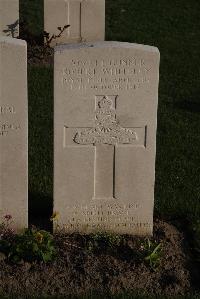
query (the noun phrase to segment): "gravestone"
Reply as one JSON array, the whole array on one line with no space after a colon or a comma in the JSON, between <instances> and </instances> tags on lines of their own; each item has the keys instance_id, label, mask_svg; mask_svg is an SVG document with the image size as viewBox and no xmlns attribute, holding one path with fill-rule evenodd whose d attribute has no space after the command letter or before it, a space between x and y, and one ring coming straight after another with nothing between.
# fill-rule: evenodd
<instances>
[{"instance_id":1,"label":"gravestone","mask_svg":"<svg viewBox=\"0 0 200 299\"><path fill-rule=\"evenodd\" d=\"M54 156L54 211L59 213L59 219L54 229L63 229L70 233L76 231L84 233L103 231L141 235L151 235L153 226L154 187L155 173L156 135L159 70L159 50L154 47L134 44L115 42L98 42L84 44L59 46L55 48L55 62L54 69L55 75Z\"/></svg>"},{"instance_id":2,"label":"gravestone","mask_svg":"<svg viewBox=\"0 0 200 299\"><path fill-rule=\"evenodd\" d=\"M59 33L58 27L63 28L66 24L71 26L63 32L60 37L52 41L51 46L55 46L57 44L73 43L91 41L103 41L105 33L105 0L44 0L44 30L52 36L53 34L58 35Z\"/></svg>"},{"instance_id":3,"label":"gravestone","mask_svg":"<svg viewBox=\"0 0 200 299\"><path fill-rule=\"evenodd\" d=\"M26 42L21 40L5 37L0 37L0 223L2 217L7 214L11 215L13 219L13 225L18 231L28 225L28 161L28 126L27 122L28 118L27 89L27 55Z\"/></svg>"},{"instance_id":4,"label":"gravestone","mask_svg":"<svg viewBox=\"0 0 200 299\"><path fill-rule=\"evenodd\" d=\"M15 37L15 38L19 36L19 0L0 0L0 35L2 36Z\"/></svg>"}]
</instances>

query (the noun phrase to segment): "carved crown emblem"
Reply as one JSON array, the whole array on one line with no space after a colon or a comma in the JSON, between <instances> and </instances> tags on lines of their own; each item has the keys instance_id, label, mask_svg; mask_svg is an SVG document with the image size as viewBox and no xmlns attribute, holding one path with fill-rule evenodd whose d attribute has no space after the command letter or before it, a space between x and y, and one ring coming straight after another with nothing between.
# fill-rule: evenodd
<instances>
[{"instance_id":1,"label":"carved crown emblem","mask_svg":"<svg viewBox=\"0 0 200 299\"><path fill-rule=\"evenodd\" d=\"M123 128L119 124L116 119L116 110L113 106L113 102L108 96L104 96L98 101L96 109L94 115L95 123L95 127L90 129L85 129L77 133L74 138L75 143L87 145L88 144L106 144L110 145L123 144L128 144L132 143L137 140L137 136L135 132L129 129Z\"/></svg>"}]
</instances>

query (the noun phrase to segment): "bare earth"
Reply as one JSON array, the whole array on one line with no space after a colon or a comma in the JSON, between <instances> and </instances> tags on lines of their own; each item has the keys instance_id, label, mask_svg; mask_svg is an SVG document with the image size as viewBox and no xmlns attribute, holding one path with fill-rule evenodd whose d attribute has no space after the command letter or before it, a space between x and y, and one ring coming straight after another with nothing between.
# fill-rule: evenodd
<instances>
[{"instance_id":1,"label":"bare earth","mask_svg":"<svg viewBox=\"0 0 200 299\"><path fill-rule=\"evenodd\" d=\"M87 237L75 234L55 237L59 250L58 258L53 263L47 264L36 264L23 263L19 265L13 265L9 264L5 261L0 261L0 293L7 295L14 295L15 298L22 298L28 296L38 296L65 295L72 294L77 295L89 292L93 290L100 292L107 291L116 294L126 291L137 291L150 294L183 295L191 290L191 276L189 271L190 265L189 253L185 244L184 236L173 226L162 221L155 220L154 240L162 243L163 252L160 266L156 270L152 270L148 265L143 262L139 262L134 254L134 250L138 245L138 239L131 236L125 236L121 245L115 249L109 250L103 247L97 248L95 252L88 251L85 246Z\"/></svg>"}]
</instances>

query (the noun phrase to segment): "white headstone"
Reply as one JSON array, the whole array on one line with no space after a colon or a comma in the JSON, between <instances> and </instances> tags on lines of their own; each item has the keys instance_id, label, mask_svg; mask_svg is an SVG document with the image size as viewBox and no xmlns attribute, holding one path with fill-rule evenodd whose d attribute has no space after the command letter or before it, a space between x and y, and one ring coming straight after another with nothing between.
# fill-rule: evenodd
<instances>
[{"instance_id":1,"label":"white headstone","mask_svg":"<svg viewBox=\"0 0 200 299\"><path fill-rule=\"evenodd\" d=\"M115 42L98 42L100 43L59 46L55 48L55 80L54 151L54 211L59 213L58 227L70 232L77 231L87 233L98 231L107 231L140 235L151 235L153 226L154 187L155 173L156 135L158 91L159 71L159 50L154 47L134 44Z\"/></svg>"},{"instance_id":2,"label":"white headstone","mask_svg":"<svg viewBox=\"0 0 200 299\"><path fill-rule=\"evenodd\" d=\"M26 42L18 39L4 37L0 37L0 222L3 215L10 214L13 218L13 224L15 228L19 230L27 226L28 222L28 161L28 124L27 81L27 53Z\"/></svg>"},{"instance_id":3,"label":"white headstone","mask_svg":"<svg viewBox=\"0 0 200 299\"><path fill-rule=\"evenodd\" d=\"M18 37L19 35L19 0L0 0L0 35L4 36L13 37Z\"/></svg>"},{"instance_id":4,"label":"white headstone","mask_svg":"<svg viewBox=\"0 0 200 299\"><path fill-rule=\"evenodd\" d=\"M70 27L64 31L60 37L52 41L51 45L54 46L57 44L73 43L89 41L103 41L105 33L105 0L44 0L44 30L52 36L53 34L58 35L59 33L58 27L62 28L66 25L70 25Z\"/></svg>"}]
</instances>

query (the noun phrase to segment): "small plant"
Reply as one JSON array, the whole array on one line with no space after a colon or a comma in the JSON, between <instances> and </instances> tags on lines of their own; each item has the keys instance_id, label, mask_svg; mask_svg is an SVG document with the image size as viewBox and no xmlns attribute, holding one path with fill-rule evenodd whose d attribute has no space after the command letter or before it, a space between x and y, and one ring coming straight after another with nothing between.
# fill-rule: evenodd
<instances>
[{"instance_id":1,"label":"small plant","mask_svg":"<svg viewBox=\"0 0 200 299\"><path fill-rule=\"evenodd\" d=\"M58 221L60 216L59 212L55 211L54 213L53 211L52 217L51 215L50 220L53 224L54 229L55 231L59 229L59 225Z\"/></svg>"},{"instance_id":2,"label":"small plant","mask_svg":"<svg viewBox=\"0 0 200 299\"><path fill-rule=\"evenodd\" d=\"M161 257L162 252L161 243L158 244L157 242L153 241L149 240L151 239L147 239L142 243L141 243L140 247L140 251L142 251L142 256L145 262L154 270L158 267L160 263Z\"/></svg>"},{"instance_id":3,"label":"small plant","mask_svg":"<svg viewBox=\"0 0 200 299\"><path fill-rule=\"evenodd\" d=\"M53 34L51 37L50 34L48 32L44 31L45 45L48 47L50 47L53 40L58 38L62 36L63 32L69 27L70 27L70 25L66 25L62 28L63 27L57 27L57 28L59 32L56 36L56 34Z\"/></svg>"},{"instance_id":4,"label":"small plant","mask_svg":"<svg viewBox=\"0 0 200 299\"><path fill-rule=\"evenodd\" d=\"M122 236L115 234L103 232L98 232L100 233L92 234L91 234L88 241L87 242L87 246L86 246L89 251L95 251L99 249L99 248L110 249L114 249L117 247L119 247L122 241Z\"/></svg>"},{"instance_id":5,"label":"small plant","mask_svg":"<svg viewBox=\"0 0 200 299\"><path fill-rule=\"evenodd\" d=\"M22 261L30 262L39 261L48 262L54 259L56 255L56 251L55 246L53 240L53 236L49 232L42 230L37 229L33 227L29 229L25 229L23 233L18 235L16 234L10 241L7 237L0 240L0 251L6 255L9 260L13 262L18 263Z\"/></svg>"},{"instance_id":6,"label":"small plant","mask_svg":"<svg viewBox=\"0 0 200 299\"><path fill-rule=\"evenodd\" d=\"M28 29L24 38L25 39L28 41L29 41L28 46L28 53L29 61L45 61L52 58L53 54L53 49L51 48L53 40L59 38L63 33L70 25L65 25L63 28L59 27L58 26L59 34L55 35L54 33L51 37L49 33L44 31L42 35L42 44L44 40L44 45L42 46L38 44L39 42L40 41L36 42L35 37L32 37L30 41L30 35Z\"/></svg>"}]
</instances>

